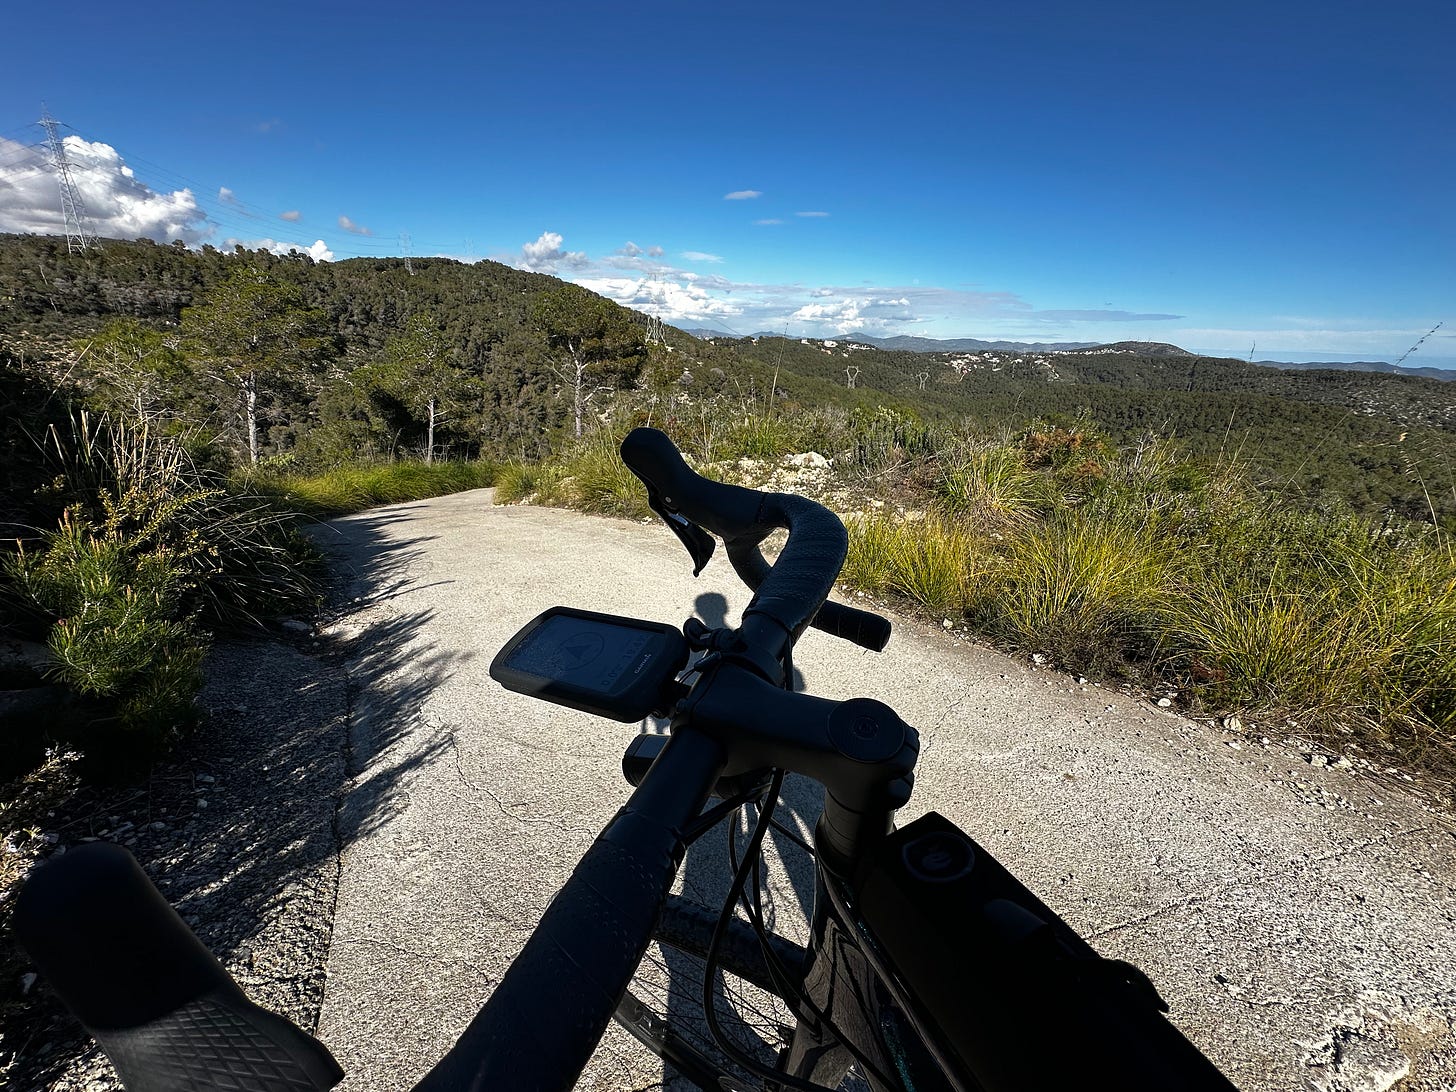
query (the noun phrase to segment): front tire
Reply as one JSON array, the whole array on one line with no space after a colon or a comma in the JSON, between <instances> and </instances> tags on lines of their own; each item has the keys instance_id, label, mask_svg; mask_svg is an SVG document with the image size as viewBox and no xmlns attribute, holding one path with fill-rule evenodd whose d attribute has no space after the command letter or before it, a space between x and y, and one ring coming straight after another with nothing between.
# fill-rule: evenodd
<instances>
[{"instance_id":1,"label":"front tire","mask_svg":"<svg viewBox=\"0 0 1456 1092\"><path fill-rule=\"evenodd\" d=\"M703 977L718 913L680 896L669 896L652 942L613 1018L667 1064L663 1089L694 1087L720 1092L726 1089L760 1090L770 1086L735 1063L716 1043L702 1011ZM755 929L736 916L729 922L717 954L720 982L713 994L716 1015L723 1034L762 1065L773 1067L792 1037L797 1018L778 984ZM768 945L793 978L790 989L796 988L807 955L802 947L771 934Z\"/></svg>"}]
</instances>

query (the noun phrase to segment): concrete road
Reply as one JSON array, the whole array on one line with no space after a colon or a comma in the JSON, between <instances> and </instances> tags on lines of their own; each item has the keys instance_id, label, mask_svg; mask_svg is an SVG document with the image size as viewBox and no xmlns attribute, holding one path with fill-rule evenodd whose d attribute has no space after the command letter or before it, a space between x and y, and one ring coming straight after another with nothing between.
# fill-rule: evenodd
<instances>
[{"instance_id":1,"label":"concrete road","mask_svg":"<svg viewBox=\"0 0 1456 1092\"><path fill-rule=\"evenodd\" d=\"M1185 1032L1243 1089L1449 1089L1456 1086L1452 1020L1456 1013L1456 840L1450 815L1401 781L1312 765L1298 751L1189 721L1136 699L1003 657L920 623L899 620L889 650L877 655L811 632L796 659L811 693L885 699L922 732L924 747L907 819L934 808L962 825L1108 955L1132 960L1149 972ZM353 602L332 629L346 645L353 691L350 788L342 813L343 864L320 1033L349 1073L350 1092L408 1088L450 1045L495 984L582 852L627 795L618 760L634 730L504 692L486 674L494 653L529 618L556 603L677 623L691 613L733 620L749 598L721 556L695 581L684 551L663 528L528 507L493 507L486 491L361 513L331 524L331 549L348 575ZM661 1074L614 1030L578 1087L610 1089L652 1087ZM685 883L700 891L718 889L717 858L690 856ZM793 806L812 823L812 795L799 786Z\"/></svg>"}]
</instances>

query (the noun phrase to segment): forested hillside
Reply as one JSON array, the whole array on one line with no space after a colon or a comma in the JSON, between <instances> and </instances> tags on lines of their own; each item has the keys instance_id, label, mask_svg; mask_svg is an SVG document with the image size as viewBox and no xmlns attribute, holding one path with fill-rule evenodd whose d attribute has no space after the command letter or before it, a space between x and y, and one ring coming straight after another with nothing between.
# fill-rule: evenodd
<instances>
[{"instance_id":1,"label":"forested hillside","mask_svg":"<svg viewBox=\"0 0 1456 1092\"><path fill-rule=\"evenodd\" d=\"M1389 508L1409 518L1429 519L1432 510L1450 519L1456 512L1456 385L1412 377L1341 371L1279 371L1228 359L1094 351L1019 354L996 351L933 353L877 350L842 341L763 338L717 341L714 347L730 359L753 363L754 368L817 381L816 395L833 388L858 402L876 398L934 420L969 421L981 428L1017 427L1031 419L1084 416L1119 444L1134 446L1154 438L1176 438L1192 455L1207 459L1238 458L1276 489L1315 503L1332 494L1373 515Z\"/></svg>"},{"instance_id":2,"label":"forested hillside","mask_svg":"<svg viewBox=\"0 0 1456 1092\"><path fill-rule=\"evenodd\" d=\"M1313 503L1338 496L1369 515L1389 510L1414 519L1456 518L1456 384L1373 372L1286 370L1188 354L1171 347L1124 345L1070 351L1018 353L995 349L918 353L847 341L784 338L698 339L668 327L665 343L650 344L645 318L560 281L487 261L361 259L319 264L306 257L110 241L83 254L67 254L63 239L0 235L0 339L34 371L78 386L91 405L158 414L176 425L201 427L233 460L316 467L352 459L417 453L453 457L539 458L623 391L651 406L667 397L706 413L716 400L739 404L771 389L794 404L891 409L933 425L1017 428L1034 419L1084 417L1120 445L1174 437L1196 458L1239 458L1275 488Z\"/></svg>"}]
</instances>

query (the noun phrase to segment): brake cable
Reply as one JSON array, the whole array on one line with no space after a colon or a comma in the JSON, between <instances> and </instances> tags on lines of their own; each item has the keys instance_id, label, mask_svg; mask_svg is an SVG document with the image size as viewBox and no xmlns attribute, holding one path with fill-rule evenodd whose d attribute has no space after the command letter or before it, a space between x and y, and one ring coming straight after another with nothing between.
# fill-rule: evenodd
<instances>
[{"instance_id":1,"label":"brake cable","mask_svg":"<svg viewBox=\"0 0 1456 1092\"><path fill-rule=\"evenodd\" d=\"M736 823L728 826L728 852L734 866L734 879L718 921L706 961L704 991L704 1010L710 1030L719 1047L756 1075L784 1087L823 1092L825 1087L787 1074L770 1070L743 1053L722 1034L712 1003L712 983L718 969L718 949L735 906L741 901L755 930L771 974L785 994L793 993L795 1016L803 1020L805 1009L815 1022L828 1028L868 1074L886 1088L896 1087L879 1067L869 1060L811 1000L791 982L791 977L770 947L762 920L761 889L758 876L762 842L769 826L778 803L785 771L776 768L773 782L759 805L759 814L744 857L736 861ZM743 896L749 870L753 873L754 906Z\"/></svg>"}]
</instances>

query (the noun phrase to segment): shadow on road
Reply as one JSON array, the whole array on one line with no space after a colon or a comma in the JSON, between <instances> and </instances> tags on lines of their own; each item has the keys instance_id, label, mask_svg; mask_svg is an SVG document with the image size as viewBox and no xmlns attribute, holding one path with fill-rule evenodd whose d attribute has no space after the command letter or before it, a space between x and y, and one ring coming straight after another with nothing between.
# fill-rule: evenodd
<instances>
[{"instance_id":1,"label":"shadow on road","mask_svg":"<svg viewBox=\"0 0 1456 1092\"><path fill-rule=\"evenodd\" d=\"M200 729L139 783L107 788L81 787L56 803L49 828L57 837L53 854L86 840L120 843L133 853L162 892L254 1001L308 1028L315 1026L321 1003L341 850L391 816L403 782L413 770L431 761L448 740L411 753L396 753L394 745L408 731L412 717L459 656L422 645L430 614L399 612L392 604L414 584L411 572L427 537L398 535L414 508L409 506L310 529L341 577L321 635L219 639L206 662ZM17 1090L113 1087L109 1064L42 983L7 1013L0 1049L0 1083ZM351 625L351 618L366 612L368 625Z\"/></svg>"},{"instance_id":2,"label":"shadow on road","mask_svg":"<svg viewBox=\"0 0 1456 1092\"><path fill-rule=\"evenodd\" d=\"M384 826L405 804L404 785L413 771L426 767L451 747L449 737L437 734L428 743L411 750L402 748L428 699L453 666L470 655L437 647L426 638L433 611L400 611L396 604L406 593L425 587L413 577L423 547L434 535L398 536L399 525L409 523L418 507L409 505L326 525L315 539L330 557L340 582L335 598L337 615L329 629L334 639L334 657L348 677L350 724L347 746L349 782L339 810L337 832L339 848Z\"/></svg>"}]
</instances>

